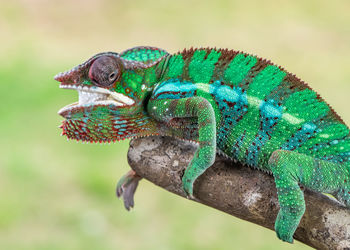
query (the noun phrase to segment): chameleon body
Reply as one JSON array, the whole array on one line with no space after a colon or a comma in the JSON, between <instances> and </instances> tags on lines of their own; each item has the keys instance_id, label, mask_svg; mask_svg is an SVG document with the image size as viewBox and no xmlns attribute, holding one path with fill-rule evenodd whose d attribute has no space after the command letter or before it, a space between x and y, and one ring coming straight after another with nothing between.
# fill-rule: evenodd
<instances>
[{"instance_id":1,"label":"chameleon body","mask_svg":"<svg viewBox=\"0 0 350 250\"><path fill-rule=\"evenodd\" d=\"M186 49L175 54L170 54L161 49L150 47L136 47L118 54L111 52L97 54L84 63L67 72L58 74L55 79L61 82L60 88L76 89L79 93L79 103L74 103L63 108L59 112L65 119L62 124L63 134L70 139L92 142L110 142L122 139L153 135L166 135L198 142L199 146L183 177L183 189L190 197L193 193L193 183L203 172L213 164L217 152L255 168L271 173L275 180L280 208L275 224L276 235L284 241L292 242L294 233L305 210L305 202L300 185L315 191L331 194L350 208L350 144L349 129L341 119L323 99L305 83L294 75L266 60L241 52L224 49ZM124 188L131 184L125 198L133 203L132 197L140 177L131 171L119 183L118 194L122 195Z\"/></svg>"}]
</instances>

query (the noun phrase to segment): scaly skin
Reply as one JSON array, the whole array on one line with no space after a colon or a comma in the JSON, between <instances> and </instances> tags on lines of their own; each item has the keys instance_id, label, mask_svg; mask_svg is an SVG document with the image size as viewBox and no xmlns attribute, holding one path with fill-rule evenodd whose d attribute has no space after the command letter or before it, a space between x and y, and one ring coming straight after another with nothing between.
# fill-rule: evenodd
<instances>
[{"instance_id":1,"label":"scaly skin","mask_svg":"<svg viewBox=\"0 0 350 250\"><path fill-rule=\"evenodd\" d=\"M72 139L93 142L109 142L122 139L153 135L168 135L198 142L199 146L183 177L183 189L191 197L193 193L193 182L214 162L217 150L228 157L250 166L270 173L274 176L277 189L280 208L275 224L276 235L284 241L292 242L294 233L305 210L304 196L298 184L313 190L332 194L350 208L350 144L349 129L340 118L322 98L302 81L282 68L260 58L240 52L224 49L190 49L171 55L161 49L150 47L136 47L120 53L105 53L99 54L68 72L57 75L55 79L61 82L61 87L77 89L80 93L80 102L63 108L59 113L67 119L62 123L63 134ZM129 190L125 197L128 209L133 203L133 195L140 177L131 173L118 183L118 196L123 195L123 187Z\"/></svg>"}]
</instances>

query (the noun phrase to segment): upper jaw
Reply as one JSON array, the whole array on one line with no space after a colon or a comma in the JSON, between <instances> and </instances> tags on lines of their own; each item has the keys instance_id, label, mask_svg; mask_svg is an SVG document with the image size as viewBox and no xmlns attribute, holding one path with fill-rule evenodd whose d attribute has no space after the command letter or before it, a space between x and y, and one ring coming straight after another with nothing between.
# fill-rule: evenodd
<instances>
[{"instance_id":1,"label":"upper jaw","mask_svg":"<svg viewBox=\"0 0 350 250\"><path fill-rule=\"evenodd\" d=\"M58 112L58 114L68 119L72 113L78 112L87 108L90 108L94 106L108 106L113 109L114 108L129 106L133 105L135 102L134 100L122 94L115 92L102 88L95 86L87 86L71 84L67 84L61 83L59 88L66 89L74 89L78 91L79 95L79 101L68 105L62 108Z\"/></svg>"}]
</instances>

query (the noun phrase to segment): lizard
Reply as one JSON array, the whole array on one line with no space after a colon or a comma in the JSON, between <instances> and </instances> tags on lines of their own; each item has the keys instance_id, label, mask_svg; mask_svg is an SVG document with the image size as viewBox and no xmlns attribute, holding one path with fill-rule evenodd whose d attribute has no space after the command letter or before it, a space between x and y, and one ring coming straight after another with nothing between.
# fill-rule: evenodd
<instances>
[{"instance_id":1,"label":"lizard","mask_svg":"<svg viewBox=\"0 0 350 250\"><path fill-rule=\"evenodd\" d=\"M62 123L62 135L79 141L108 143L126 139L155 135L170 136L196 142L199 146L182 177L183 190L189 197L193 197L193 184L202 173L213 164L217 153L256 169L269 173L274 177L280 207L275 223L275 229L278 239L292 243L294 233L305 211L305 202L302 188L306 188L319 192L331 194L345 206L350 207L350 144L349 129L340 117L307 83L270 61L248 53L227 49L205 48L192 48L171 54L161 48L142 46L128 49L120 53L106 52L97 54L85 62L68 71L59 74L54 77L60 84L60 88L77 90L79 94L79 101L62 108L58 113L65 118ZM123 196L126 209L134 206L133 195L141 177L131 170L117 184L117 196Z\"/></svg>"}]
</instances>

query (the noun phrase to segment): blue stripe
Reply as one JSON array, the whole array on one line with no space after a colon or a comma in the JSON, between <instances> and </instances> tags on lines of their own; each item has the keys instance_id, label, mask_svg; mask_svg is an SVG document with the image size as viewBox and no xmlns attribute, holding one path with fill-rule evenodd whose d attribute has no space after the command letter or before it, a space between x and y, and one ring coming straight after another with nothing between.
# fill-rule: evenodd
<instances>
[{"instance_id":1,"label":"blue stripe","mask_svg":"<svg viewBox=\"0 0 350 250\"><path fill-rule=\"evenodd\" d=\"M171 80L161 83L154 91L153 95L155 99L165 99L170 98L174 99L174 97L178 98L181 98L192 97L197 89L197 87L191 82L184 82L177 79L171 79ZM180 93L180 97L179 96Z\"/></svg>"}]
</instances>

